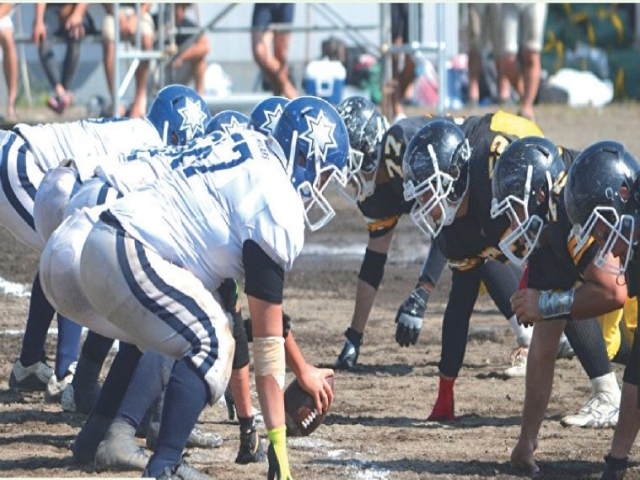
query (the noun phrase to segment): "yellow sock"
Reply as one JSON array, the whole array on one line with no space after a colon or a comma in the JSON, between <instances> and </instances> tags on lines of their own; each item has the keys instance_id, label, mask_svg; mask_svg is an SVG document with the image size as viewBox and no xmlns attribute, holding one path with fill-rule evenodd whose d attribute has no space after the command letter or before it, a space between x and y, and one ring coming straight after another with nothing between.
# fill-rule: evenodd
<instances>
[{"instance_id":1,"label":"yellow sock","mask_svg":"<svg viewBox=\"0 0 640 480\"><path fill-rule=\"evenodd\" d=\"M279 479L284 480L293 480L289 469L289 465L286 441L286 426L282 425L268 431L268 438L272 445L278 463L277 467L279 471Z\"/></svg>"}]
</instances>

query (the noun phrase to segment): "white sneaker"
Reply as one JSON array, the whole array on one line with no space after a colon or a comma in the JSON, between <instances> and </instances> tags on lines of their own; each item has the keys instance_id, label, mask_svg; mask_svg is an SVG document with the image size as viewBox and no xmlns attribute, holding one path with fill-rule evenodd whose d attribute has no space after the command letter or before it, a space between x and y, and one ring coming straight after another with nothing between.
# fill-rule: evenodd
<instances>
[{"instance_id":1,"label":"white sneaker","mask_svg":"<svg viewBox=\"0 0 640 480\"><path fill-rule=\"evenodd\" d=\"M73 362L62 379L58 380L54 372L47 383L45 395L45 400L49 402L56 402L61 401L62 395L67 386L71 384L76 368L76 362Z\"/></svg>"},{"instance_id":2,"label":"white sneaker","mask_svg":"<svg viewBox=\"0 0 640 480\"><path fill-rule=\"evenodd\" d=\"M19 359L14 364L12 368L9 381L9 385L11 389L27 391L42 391L46 390L49 380L54 373L53 369L44 361L38 362L28 367L24 367Z\"/></svg>"},{"instance_id":3,"label":"white sneaker","mask_svg":"<svg viewBox=\"0 0 640 480\"><path fill-rule=\"evenodd\" d=\"M607 396L602 393L598 393L590 398L580 410L577 414L568 415L561 419L562 426L577 426L585 428L602 428L615 427L618 421L619 406L611 403Z\"/></svg>"},{"instance_id":4,"label":"white sneaker","mask_svg":"<svg viewBox=\"0 0 640 480\"><path fill-rule=\"evenodd\" d=\"M563 335L562 337L561 337L557 352L556 359L571 359L576 355L567 337Z\"/></svg>"},{"instance_id":5,"label":"white sneaker","mask_svg":"<svg viewBox=\"0 0 640 480\"><path fill-rule=\"evenodd\" d=\"M510 378L520 378L526 376L526 371L528 351L528 347L524 346L520 346L513 350L510 357L511 362L511 366L503 371L504 375Z\"/></svg>"}]
</instances>

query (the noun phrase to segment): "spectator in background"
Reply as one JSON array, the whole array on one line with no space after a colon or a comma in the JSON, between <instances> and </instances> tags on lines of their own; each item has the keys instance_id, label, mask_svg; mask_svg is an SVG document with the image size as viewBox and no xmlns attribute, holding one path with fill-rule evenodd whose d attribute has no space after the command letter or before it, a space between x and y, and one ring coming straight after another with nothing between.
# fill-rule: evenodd
<instances>
[{"instance_id":1,"label":"spectator in background","mask_svg":"<svg viewBox=\"0 0 640 480\"><path fill-rule=\"evenodd\" d=\"M392 60L392 70L393 78L397 83L397 88L394 89L393 106L394 122L407 117L404 111L403 104L410 92L411 87L415 78L416 66L414 58L412 54L406 53L404 56L402 71L399 71L400 55L393 55ZM402 45L409 42L409 4L405 3L391 3L391 17L392 39L394 45ZM419 10L418 18L421 19L421 10Z\"/></svg>"},{"instance_id":2,"label":"spectator in background","mask_svg":"<svg viewBox=\"0 0 640 480\"><path fill-rule=\"evenodd\" d=\"M141 28L141 50L149 51L153 48L154 27L153 20L149 11L152 3L140 3L140 19L138 18L134 4L120 4L119 15L120 40L135 44L137 31ZM115 104L114 70L115 52L115 24L113 16L113 4L103 3L107 14L104 19L102 35L103 43L104 65L111 97ZM142 60L139 65L135 74L136 91L134 100L127 114L133 118L140 118L146 114L147 106L147 83L149 68L149 60ZM117 115L124 115L124 111L112 112Z\"/></svg>"},{"instance_id":3,"label":"spectator in background","mask_svg":"<svg viewBox=\"0 0 640 480\"><path fill-rule=\"evenodd\" d=\"M188 85L193 81L195 90L202 96L204 93L204 80L207 66L206 61L206 57L209 52L209 43L205 35L200 35L192 44L185 49L174 59L166 73L169 83L175 83ZM188 28L197 27L196 23L186 16L186 11L192 5L189 3L175 3L175 25L179 28ZM175 38L175 45L180 50L185 43L192 35L191 33L184 34L178 33Z\"/></svg>"},{"instance_id":4,"label":"spectator in background","mask_svg":"<svg viewBox=\"0 0 640 480\"><path fill-rule=\"evenodd\" d=\"M47 107L61 115L73 102L73 94L70 89L71 85L76 73L80 54L80 43L87 33L95 33L95 27L91 18L87 13L88 3L36 3L35 8L35 14L32 33L32 40L38 49L39 57L53 92L47 101ZM52 43L50 39L50 35L57 37L66 44L66 51L59 75Z\"/></svg>"},{"instance_id":5,"label":"spectator in background","mask_svg":"<svg viewBox=\"0 0 640 480\"><path fill-rule=\"evenodd\" d=\"M287 59L290 41L291 32L279 30L275 31L268 28L271 23L284 24L292 24L296 5L292 3L277 4L269 3L255 3L252 20L252 48L254 58L260 69L270 84L274 94L292 99L298 97L298 92L290 80ZM273 54L270 52L273 44Z\"/></svg>"},{"instance_id":6,"label":"spectator in background","mask_svg":"<svg viewBox=\"0 0 640 480\"><path fill-rule=\"evenodd\" d=\"M3 67L8 93L6 108L6 121L16 121L17 117L15 104L17 96L17 78L18 74L17 57L14 35L13 23L11 17L12 3L0 3L0 45L3 55Z\"/></svg>"},{"instance_id":7,"label":"spectator in background","mask_svg":"<svg viewBox=\"0 0 640 480\"><path fill-rule=\"evenodd\" d=\"M520 96L520 108L518 114L534 121L534 114L533 105L538 92L541 78L541 52L543 44L544 29L547 13L547 3L503 3L500 7L500 19L498 28L500 45L500 54L498 60L498 87L502 85L501 76L504 75ZM500 101L507 101L509 93L500 88Z\"/></svg>"},{"instance_id":8,"label":"spectator in background","mask_svg":"<svg viewBox=\"0 0 640 480\"><path fill-rule=\"evenodd\" d=\"M496 61L496 68L498 68L497 61L497 49L500 45L497 33L497 24L499 20L500 10L500 4L478 3L468 3L468 67L469 81L468 94L468 102L470 106L477 106L481 100L480 83L482 72L483 53L485 48L490 44L493 52L493 56ZM506 86L507 90L511 87L506 80Z\"/></svg>"}]
</instances>

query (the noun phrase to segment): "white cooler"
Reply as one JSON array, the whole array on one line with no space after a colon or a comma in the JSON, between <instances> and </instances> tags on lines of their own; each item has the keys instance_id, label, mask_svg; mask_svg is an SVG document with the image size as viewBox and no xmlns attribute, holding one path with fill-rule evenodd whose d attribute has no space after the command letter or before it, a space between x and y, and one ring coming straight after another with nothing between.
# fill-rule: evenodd
<instances>
[{"instance_id":1,"label":"white cooler","mask_svg":"<svg viewBox=\"0 0 640 480\"><path fill-rule=\"evenodd\" d=\"M326 59L311 61L307 66L303 80L303 87L307 95L317 96L335 105L340 103L343 98L346 79L346 69L340 61L333 61Z\"/></svg>"}]
</instances>

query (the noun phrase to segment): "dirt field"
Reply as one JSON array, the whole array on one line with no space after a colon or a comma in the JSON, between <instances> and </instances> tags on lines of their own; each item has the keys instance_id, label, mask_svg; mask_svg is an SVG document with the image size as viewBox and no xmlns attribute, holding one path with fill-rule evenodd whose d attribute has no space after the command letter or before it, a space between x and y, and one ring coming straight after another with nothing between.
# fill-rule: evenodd
<instances>
[{"instance_id":1,"label":"dirt field","mask_svg":"<svg viewBox=\"0 0 640 480\"><path fill-rule=\"evenodd\" d=\"M437 364L440 352L440 325L450 276L446 273L429 305L428 314L418 346L402 349L394 341L396 308L413 287L427 245L418 231L406 217L400 224L361 352L360 365L354 373L336 373L336 398L324 425L307 439L289 439L289 450L295 478L317 480L340 479L512 479L521 477L509 465L509 455L518 435L524 391L524 379L505 380L501 375L515 342L507 324L488 297L482 297L477 305L463 369L456 384L456 423L447 426L425 422L437 395ZM318 364L332 364L341 348L352 311L356 278L366 239L362 218L356 209L342 204L337 218L323 230L309 236L305 250L286 282L285 307L294 319L294 332L308 360ZM21 338L10 331L25 328L27 298L4 294L1 299L0 331L0 477L85 477L98 475L90 467L74 465L69 447L84 419L81 415L62 413L59 405L45 404L42 395L21 396L7 390L11 364L19 354ZM539 479L598 479L613 431L563 428L558 421L564 414L578 410L589 395L589 383L577 360L558 361L553 394L541 434L537 457L542 472ZM635 155L640 157L640 106L618 105L601 110L573 110L548 106L537 107L537 121L553 141L578 149L600 139L622 140ZM218 450L192 450L188 461L219 479L265 479L267 464L240 466L233 464L238 445L238 426L227 420L224 406L208 407L201 418L204 428L221 433L226 441ZM30 285L37 259L0 228L0 276L7 281ZM627 479L640 479L640 466L629 471ZM99 476L140 476L141 471L116 474L103 473ZM341 254L329 254L323 247L339 247ZM47 346L52 359L54 336Z\"/></svg>"}]
</instances>

